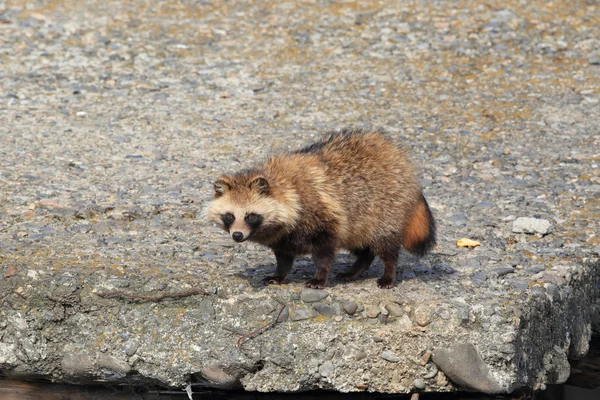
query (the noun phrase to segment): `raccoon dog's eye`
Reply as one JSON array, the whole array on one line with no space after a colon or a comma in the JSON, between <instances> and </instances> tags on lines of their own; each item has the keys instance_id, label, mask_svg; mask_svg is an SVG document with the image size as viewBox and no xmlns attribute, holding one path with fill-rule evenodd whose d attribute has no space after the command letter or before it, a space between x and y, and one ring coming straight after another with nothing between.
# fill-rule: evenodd
<instances>
[{"instance_id":1,"label":"raccoon dog's eye","mask_svg":"<svg viewBox=\"0 0 600 400\"><path fill-rule=\"evenodd\" d=\"M231 213L226 213L221 216L222 221L227 225L231 225L235 220L235 216Z\"/></svg>"},{"instance_id":2,"label":"raccoon dog's eye","mask_svg":"<svg viewBox=\"0 0 600 400\"><path fill-rule=\"evenodd\" d=\"M251 228L255 229L259 227L262 223L263 222L263 218L260 214L250 213L245 216L245 221Z\"/></svg>"}]
</instances>

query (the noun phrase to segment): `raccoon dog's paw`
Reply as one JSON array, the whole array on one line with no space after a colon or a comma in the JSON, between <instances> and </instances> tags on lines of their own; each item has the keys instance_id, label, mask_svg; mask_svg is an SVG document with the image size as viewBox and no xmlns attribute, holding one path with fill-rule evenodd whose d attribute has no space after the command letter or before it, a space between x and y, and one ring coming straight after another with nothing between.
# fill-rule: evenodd
<instances>
[{"instance_id":1,"label":"raccoon dog's paw","mask_svg":"<svg viewBox=\"0 0 600 400\"><path fill-rule=\"evenodd\" d=\"M309 288L322 289L326 287L327 285L327 280L323 279L318 279L314 278L305 283L305 286Z\"/></svg>"},{"instance_id":2,"label":"raccoon dog's paw","mask_svg":"<svg viewBox=\"0 0 600 400\"><path fill-rule=\"evenodd\" d=\"M387 277L382 277L377 280L377 284L379 288L384 289L390 289L394 287L395 285L395 280Z\"/></svg>"},{"instance_id":3,"label":"raccoon dog's paw","mask_svg":"<svg viewBox=\"0 0 600 400\"><path fill-rule=\"evenodd\" d=\"M272 276L267 276L267 277L263 279L263 282L268 285L272 284L277 285L281 285L286 283L287 279L286 277Z\"/></svg>"}]
</instances>

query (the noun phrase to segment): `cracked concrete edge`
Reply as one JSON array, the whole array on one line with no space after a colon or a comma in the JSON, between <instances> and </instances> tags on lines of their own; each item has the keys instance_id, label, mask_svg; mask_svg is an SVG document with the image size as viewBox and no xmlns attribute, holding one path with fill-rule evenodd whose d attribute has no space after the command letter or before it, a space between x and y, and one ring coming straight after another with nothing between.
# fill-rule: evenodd
<instances>
[{"instance_id":1,"label":"cracked concrete edge","mask_svg":"<svg viewBox=\"0 0 600 400\"><path fill-rule=\"evenodd\" d=\"M512 381L502 379L502 374L486 363L472 343L457 343L449 348L439 348L434 351L433 362L458 386L464 389L493 394L511 393L516 390L528 388L543 390L547 384L560 384L566 382L570 374L569 359L579 359L587 354L592 334L592 323L597 314L600 301L600 263L588 263L577 269L564 271L565 277L569 278L570 285L558 288L551 295L546 292L534 292L529 295L529 306L522 309L527 312L521 316L515 342L515 357L513 361L513 370Z\"/></svg>"}]
</instances>

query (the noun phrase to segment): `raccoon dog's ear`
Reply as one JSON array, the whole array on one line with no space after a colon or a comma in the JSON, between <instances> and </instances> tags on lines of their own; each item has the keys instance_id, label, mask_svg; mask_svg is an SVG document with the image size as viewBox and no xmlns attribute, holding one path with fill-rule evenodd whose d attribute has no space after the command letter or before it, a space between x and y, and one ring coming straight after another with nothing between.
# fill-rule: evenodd
<instances>
[{"instance_id":1,"label":"raccoon dog's ear","mask_svg":"<svg viewBox=\"0 0 600 400\"><path fill-rule=\"evenodd\" d=\"M270 187L268 182L263 176L255 178L253 181L250 182L249 187L254 190L256 190L261 194L268 194L270 190Z\"/></svg>"},{"instance_id":2,"label":"raccoon dog's ear","mask_svg":"<svg viewBox=\"0 0 600 400\"><path fill-rule=\"evenodd\" d=\"M213 186L215 193L215 197L217 197L221 196L227 192L231 188L231 184L230 181L228 177L221 177L214 182Z\"/></svg>"}]
</instances>

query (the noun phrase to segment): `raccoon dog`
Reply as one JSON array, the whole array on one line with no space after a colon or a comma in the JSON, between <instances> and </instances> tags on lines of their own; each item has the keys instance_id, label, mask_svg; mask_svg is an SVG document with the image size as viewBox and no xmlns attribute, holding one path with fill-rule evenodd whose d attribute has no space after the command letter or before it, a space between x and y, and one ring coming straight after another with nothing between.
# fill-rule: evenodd
<instances>
[{"instance_id":1,"label":"raccoon dog","mask_svg":"<svg viewBox=\"0 0 600 400\"><path fill-rule=\"evenodd\" d=\"M421 257L435 245L435 222L417 179L415 171L407 155L380 132L370 132L342 130L300 150L273 156L254 168L218 178L214 183L214 200L208 205L207 217L227 231L235 242L253 241L271 248L275 255L277 264L275 275L265 279L269 283L283 285L297 255L310 254L316 267L316 276L306 283L306 287L321 288L326 287L336 252L340 249L347 249L357 258L350 270L340 276L346 280L355 280L370 266L375 256L380 257L384 265L384 275L377 281L379 288L392 288L395 283L398 255L401 248Z\"/></svg>"}]
</instances>

